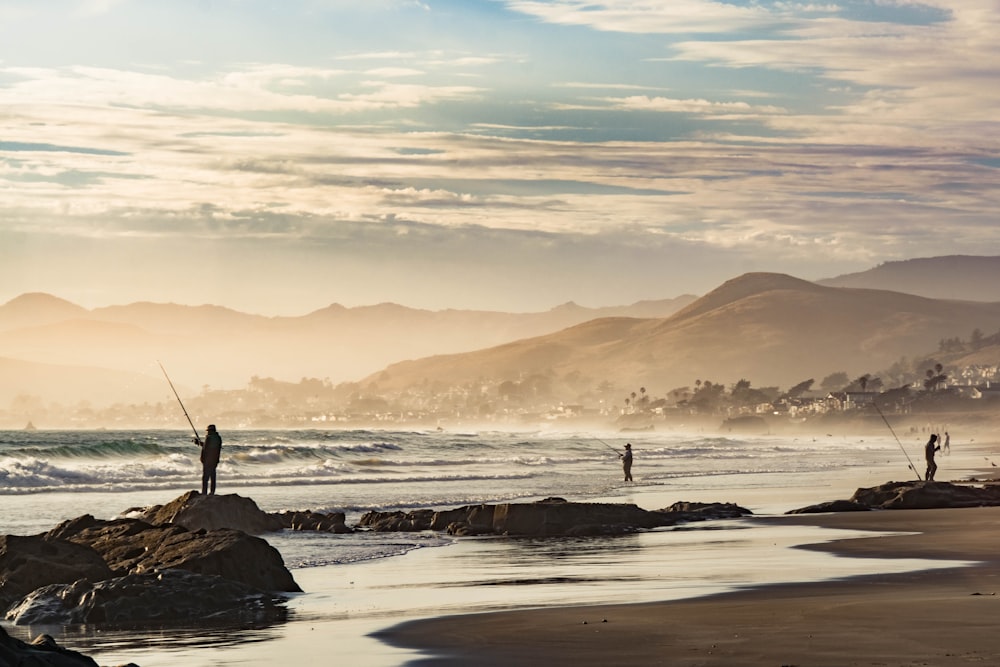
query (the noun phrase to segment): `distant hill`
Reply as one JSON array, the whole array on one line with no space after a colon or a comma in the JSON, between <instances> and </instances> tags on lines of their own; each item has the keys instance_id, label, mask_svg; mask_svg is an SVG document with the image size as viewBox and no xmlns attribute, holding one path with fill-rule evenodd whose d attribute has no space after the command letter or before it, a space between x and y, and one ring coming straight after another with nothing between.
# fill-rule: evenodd
<instances>
[{"instance_id":1,"label":"distant hill","mask_svg":"<svg viewBox=\"0 0 1000 667\"><path fill-rule=\"evenodd\" d=\"M559 332L478 351L397 363L365 380L381 390L420 386L431 381L458 385L481 377L515 379L536 375L552 378L583 377L592 387L605 380L630 391L644 385L659 393L694 384L699 379L730 384L744 377L757 386L775 385L786 388L810 377L818 381L830 373L844 371L850 375L881 370L904 356L922 355L934 350L942 338L969 334L975 327L990 333L1000 328L1000 303L990 304L931 299L897 292L826 287L782 274L752 273L733 279L671 316L657 319L607 318L587 322Z\"/></svg>"},{"instance_id":2,"label":"distant hill","mask_svg":"<svg viewBox=\"0 0 1000 667\"><path fill-rule=\"evenodd\" d=\"M26 294L0 306L0 356L8 360L0 390L0 407L6 406L15 395L26 392L62 402L79 387L77 395L99 406L130 394L120 390L140 376L152 380L160 390L154 399L172 398L156 363L162 359L176 385L189 395L207 385L213 388L243 388L253 375L296 382L305 377L327 378L332 382L355 381L391 363L445 352L468 351L554 331L606 315L666 316L688 305L697 297L687 296L618 307L588 308L570 303L540 313L511 313L459 310L427 311L392 304L347 308L337 304L297 317L264 317L212 305L194 306L143 302L88 310L49 294ZM68 382L68 378L80 377L92 373L92 381ZM149 393L132 393L136 401L151 400ZM65 381L58 381L60 367L64 369ZM123 375L100 374L110 370Z\"/></svg>"},{"instance_id":3,"label":"distant hill","mask_svg":"<svg viewBox=\"0 0 1000 667\"><path fill-rule=\"evenodd\" d=\"M1000 256L968 256L956 255L887 262L867 271L816 281L821 285L833 287L846 287L878 289L901 292L933 298L994 302L1000 302Z\"/></svg>"}]
</instances>

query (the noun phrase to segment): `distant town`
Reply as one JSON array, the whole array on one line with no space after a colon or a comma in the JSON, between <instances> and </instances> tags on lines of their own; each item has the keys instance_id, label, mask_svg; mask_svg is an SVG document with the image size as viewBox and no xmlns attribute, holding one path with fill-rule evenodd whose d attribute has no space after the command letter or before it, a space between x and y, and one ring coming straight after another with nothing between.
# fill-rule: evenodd
<instances>
[{"instance_id":1,"label":"distant town","mask_svg":"<svg viewBox=\"0 0 1000 667\"><path fill-rule=\"evenodd\" d=\"M925 363L901 361L881 375L866 374L853 378L840 371L819 380L807 379L790 388L755 387L745 378L729 384L703 379L660 393L643 386L622 388L605 381L570 400L560 398L562 383L541 374L512 380L486 379L460 386L427 386L387 395L355 383L332 384L327 380L307 378L295 383L254 376L243 389L225 390L203 387L200 393L183 401L194 424L218 423L227 429L284 428L452 428L471 425L501 428L520 428L544 425L617 429L625 432L655 430L658 426L694 424L723 431L764 432L811 427L853 419L903 415L909 423L940 422L947 415L961 414L972 420L990 419L1000 414L1000 364L952 367L928 359ZM48 405L29 395L21 395L0 413L0 422L6 429L154 429L189 428L178 401L94 407L83 401L73 406Z\"/></svg>"}]
</instances>

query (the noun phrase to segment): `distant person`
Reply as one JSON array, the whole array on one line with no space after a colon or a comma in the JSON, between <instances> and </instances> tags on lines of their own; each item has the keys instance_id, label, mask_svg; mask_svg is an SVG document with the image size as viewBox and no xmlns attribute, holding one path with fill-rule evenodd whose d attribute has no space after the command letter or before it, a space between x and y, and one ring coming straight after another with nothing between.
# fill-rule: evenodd
<instances>
[{"instance_id":1,"label":"distant person","mask_svg":"<svg viewBox=\"0 0 1000 667\"><path fill-rule=\"evenodd\" d=\"M627 442L624 453L619 455L622 460L624 475L624 481L629 482L633 481L631 470L633 459L631 444Z\"/></svg>"},{"instance_id":2,"label":"distant person","mask_svg":"<svg viewBox=\"0 0 1000 667\"><path fill-rule=\"evenodd\" d=\"M932 433L925 447L925 457L927 465L925 476L925 481L933 481L937 468L935 461L935 452L939 451L941 447L936 444L938 440L938 435Z\"/></svg>"},{"instance_id":3,"label":"distant person","mask_svg":"<svg viewBox=\"0 0 1000 667\"><path fill-rule=\"evenodd\" d=\"M944 443L942 449L942 454L950 454L950 435L946 430L945 434L945 438Z\"/></svg>"},{"instance_id":4,"label":"distant person","mask_svg":"<svg viewBox=\"0 0 1000 667\"><path fill-rule=\"evenodd\" d=\"M196 437L196 441L201 447L200 459L203 467L202 484L202 495L215 494L216 488L217 467L220 460L222 444L222 439L213 423L207 427L204 444Z\"/></svg>"}]
</instances>

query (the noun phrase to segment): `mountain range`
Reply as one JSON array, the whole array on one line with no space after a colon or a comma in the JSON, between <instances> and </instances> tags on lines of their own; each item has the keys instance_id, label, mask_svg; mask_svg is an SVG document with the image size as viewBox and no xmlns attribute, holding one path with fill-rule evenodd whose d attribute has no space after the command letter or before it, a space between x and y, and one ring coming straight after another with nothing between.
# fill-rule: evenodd
<instances>
[{"instance_id":1,"label":"mountain range","mask_svg":"<svg viewBox=\"0 0 1000 667\"><path fill-rule=\"evenodd\" d=\"M332 382L359 381L371 388L398 389L431 381L453 384L484 377L517 379L533 374L574 378L577 384L608 381L622 387L654 386L660 392L701 379L730 383L744 377L758 385L787 385L836 371L858 374L878 370L902 357L932 353L942 338L968 337L973 328L992 335L1000 326L1000 257L941 257L884 264L869 271L814 283L779 274L756 273L739 276L700 298L690 295L617 307L589 308L569 303L538 314L459 310L427 311L391 304L349 308L336 304L299 317L265 317L211 305L195 306L143 302L90 310L47 294L25 294L0 307L0 408L21 394L70 405L84 399L94 404L155 402L172 399L156 361L162 361L178 388L187 394L204 388L243 388L253 375L295 382L304 377L325 378ZM939 288L960 294L961 300L933 296ZM887 281L908 289L886 290Z\"/></svg>"},{"instance_id":2,"label":"mountain range","mask_svg":"<svg viewBox=\"0 0 1000 667\"><path fill-rule=\"evenodd\" d=\"M744 378L759 386L788 387L810 378L817 380L841 370L853 376L884 369L902 357L932 354L942 339L955 337L968 338L973 328L990 335L1000 329L1000 302L990 303L934 299L884 290L827 287L782 274L754 273L734 278L670 317L653 319L600 318L554 333L470 353L434 357L397 363L366 379L365 384L382 391L425 385L429 382L460 386L480 378L572 378L576 384L594 386L605 381L626 389L653 388L659 394L704 380L729 384Z\"/></svg>"},{"instance_id":3,"label":"mountain range","mask_svg":"<svg viewBox=\"0 0 1000 667\"><path fill-rule=\"evenodd\" d=\"M84 398L96 406L119 402L155 402L171 396L157 363L161 360L177 386L187 394L207 386L214 388L243 388L254 375L296 382L305 377L329 379L333 383L357 380L393 362L445 352L469 351L554 331L596 318L609 316L664 317L695 301L693 295L605 308L587 308L571 302L538 314L459 310L427 311L391 304L349 308L337 304L297 317L264 317L213 305L193 306L143 302L90 310L48 294L30 293L0 306L0 407L23 393L70 405Z\"/></svg>"}]
</instances>

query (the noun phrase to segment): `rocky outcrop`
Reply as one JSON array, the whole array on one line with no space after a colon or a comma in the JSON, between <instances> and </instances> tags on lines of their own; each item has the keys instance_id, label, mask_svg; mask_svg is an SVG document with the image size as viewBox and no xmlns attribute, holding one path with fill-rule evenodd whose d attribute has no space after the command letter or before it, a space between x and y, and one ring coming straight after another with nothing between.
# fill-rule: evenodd
<instances>
[{"instance_id":1,"label":"rocky outcrop","mask_svg":"<svg viewBox=\"0 0 1000 667\"><path fill-rule=\"evenodd\" d=\"M261 510L252 499L233 494L223 495L203 495L196 491L190 491L166 504L128 511L125 516L138 519L154 525L173 523L184 527L192 531L204 530L209 531L222 528L234 529L253 535L280 530L285 527L282 521L279 517Z\"/></svg>"},{"instance_id":2,"label":"rocky outcrop","mask_svg":"<svg viewBox=\"0 0 1000 667\"><path fill-rule=\"evenodd\" d=\"M171 569L181 569L205 575L215 575L262 590L271 591L297 592L301 590L284 564L279 552L262 539L237 530L225 529L192 531L175 524L153 526L137 519L98 520L88 514L61 524L45 535L49 539L61 539L89 547L98 553L117 576Z\"/></svg>"},{"instance_id":3,"label":"rocky outcrop","mask_svg":"<svg viewBox=\"0 0 1000 667\"><path fill-rule=\"evenodd\" d=\"M3 627L0 627L0 665L7 666L40 667L98 667L98 663L83 654L65 648L58 645L50 635L40 635L30 644L10 636Z\"/></svg>"},{"instance_id":4,"label":"rocky outcrop","mask_svg":"<svg viewBox=\"0 0 1000 667\"><path fill-rule=\"evenodd\" d=\"M271 515L277 518L283 528L295 531L305 531L328 532L340 534L355 532L345 524L345 513L341 512L324 513L307 510L303 511L288 511Z\"/></svg>"},{"instance_id":5,"label":"rocky outcrop","mask_svg":"<svg viewBox=\"0 0 1000 667\"><path fill-rule=\"evenodd\" d=\"M813 513L831 511L854 511L868 509L915 509L956 508L1000 505L1000 486L989 484L978 486L970 484L955 484L946 482L916 481L889 482L876 487L857 489L850 500L835 501L793 510L788 514Z\"/></svg>"},{"instance_id":6,"label":"rocky outcrop","mask_svg":"<svg viewBox=\"0 0 1000 667\"><path fill-rule=\"evenodd\" d=\"M42 624L129 624L169 621L179 619L205 619L261 623L284 619L287 613L281 597L218 576L198 574L182 570L166 570L159 572L127 575L94 583L83 579L70 584L55 584L37 589L7 611L5 619L19 625Z\"/></svg>"},{"instance_id":7,"label":"rocky outcrop","mask_svg":"<svg viewBox=\"0 0 1000 667\"><path fill-rule=\"evenodd\" d=\"M546 536L616 534L677 524L683 522L736 517L751 514L748 510L732 504L716 503L707 504L679 503L664 510L649 511L632 504L590 503L569 502L561 498L548 498L534 503L506 503L494 505L476 505L438 511L423 509L406 512L369 512L362 517L359 526L375 531L403 531L444 530L455 535L498 534L516 536Z\"/></svg>"},{"instance_id":8,"label":"rocky outcrop","mask_svg":"<svg viewBox=\"0 0 1000 667\"><path fill-rule=\"evenodd\" d=\"M89 547L57 539L47 539L40 536L21 536L8 535L0 537L0 610L39 587L54 583L69 583L84 578L96 581L113 576L111 570L98 553Z\"/></svg>"}]
</instances>

